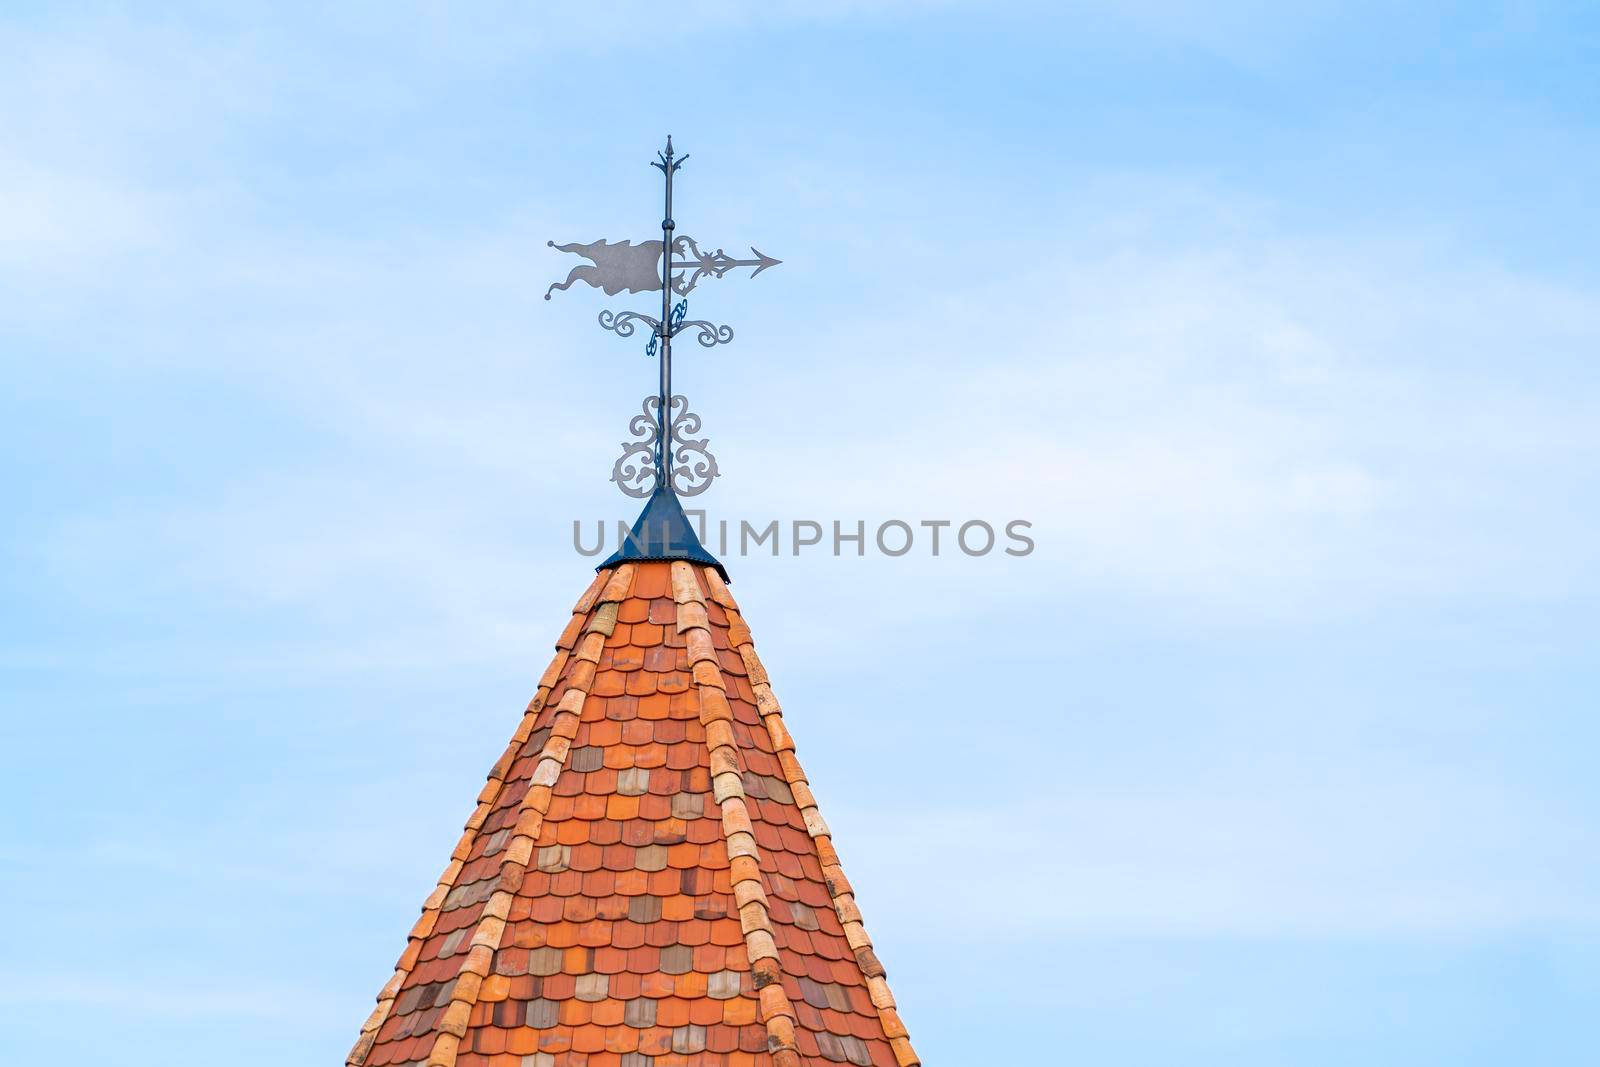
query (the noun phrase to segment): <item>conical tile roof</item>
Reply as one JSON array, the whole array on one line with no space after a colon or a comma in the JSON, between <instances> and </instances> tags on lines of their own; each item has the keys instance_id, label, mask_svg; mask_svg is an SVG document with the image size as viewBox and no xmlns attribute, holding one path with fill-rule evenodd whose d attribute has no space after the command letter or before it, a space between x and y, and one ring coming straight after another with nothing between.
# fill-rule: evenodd
<instances>
[{"instance_id":1,"label":"conical tile roof","mask_svg":"<svg viewBox=\"0 0 1600 1067\"><path fill-rule=\"evenodd\" d=\"M784 721L746 626L716 567L681 559L604 566L579 602L510 745L491 771L461 838L347 1062L352 1067L424 1064L440 1067L672 1067L676 1065L909 1067L917 1063Z\"/></svg>"}]
</instances>

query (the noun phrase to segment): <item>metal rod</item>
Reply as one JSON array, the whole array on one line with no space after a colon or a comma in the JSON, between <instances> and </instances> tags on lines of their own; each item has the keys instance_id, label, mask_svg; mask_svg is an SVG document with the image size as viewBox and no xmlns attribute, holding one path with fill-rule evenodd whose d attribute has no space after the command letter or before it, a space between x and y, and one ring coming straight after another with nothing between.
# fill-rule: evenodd
<instances>
[{"instance_id":1,"label":"metal rod","mask_svg":"<svg viewBox=\"0 0 1600 1067\"><path fill-rule=\"evenodd\" d=\"M662 225L663 236L662 269L662 302L660 322L658 329L661 351L659 411L658 484L672 490L671 451L671 343L670 304L672 293L670 281L674 222L672 218L672 180L675 167L672 141L669 133L664 157L665 207Z\"/></svg>"}]
</instances>

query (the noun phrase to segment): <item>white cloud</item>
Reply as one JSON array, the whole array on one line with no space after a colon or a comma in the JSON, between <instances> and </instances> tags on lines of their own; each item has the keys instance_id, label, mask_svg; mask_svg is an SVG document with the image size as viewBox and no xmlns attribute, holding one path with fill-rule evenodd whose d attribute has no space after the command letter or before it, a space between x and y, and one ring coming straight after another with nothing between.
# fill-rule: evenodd
<instances>
[{"instance_id":1,"label":"white cloud","mask_svg":"<svg viewBox=\"0 0 1600 1067\"><path fill-rule=\"evenodd\" d=\"M700 409L729 476L705 501L713 516L773 518L1033 521L1037 554L1009 570L916 554L890 568L851 569L862 602L919 606L934 616L996 604L1025 589L1138 599L1179 617L1306 621L1387 609L1395 596L1535 599L1568 591L1592 577L1595 550L1571 501L1599 436L1592 392L1559 394L1500 372L1509 350L1536 351L1545 363L1577 362L1600 335L1600 316L1588 295L1431 253L1282 236L1232 241L1228 251L1168 249L1147 235L1125 250L1095 255L1096 237L1045 243L1054 257L958 248L958 259L1039 264L993 278L964 299L974 311L932 322L913 304L840 324L819 368L812 337L763 340L766 391L758 401L701 373ZM356 445L314 476L284 465L158 513L86 512L61 531L50 555L82 588L100 589L137 554L148 574L367 628L347 648L415 640L400 618L508 653L530 636L515 589L580 582L589 563L570 551L570 521L630 512L601 485L625 416L611 380L595 375L585 313L529 319L518 305L534 300L519 247L536 245L525 221L512 233L430 238L405 254L352 242L263 242L218 274L183 252L174 266L225 301L267 291L282 313L228 327L229 365L308 421ZM840 563L815 557L782 563L729 561L801 603ZM392 604L404 603L384 621L344 610L368 598ZM818 379L836 379L848 392L818 391ZM1430 334L1448 354L1423 355Z\"/></svg>"},{"instance_id":2,"label":"white cloud","mask_svg":"<svg viewBox=\"0 0 1600 1067\"><path fill-rule=\"evenodd\" d=\"M932 313L916 277L866 314L845 304L815 333L761 339L760 359L765 394L691 376L728 479L705 501L714 512L755 517L1032 519L1041 547L1029 566L1061 585L1158 595L1175 608L1264 617L1367 610L1378 591L1519 596L1569 589L1593 571L1594 550L1567 501L1581 491L1581 455L1596 449L1593 390L1556 391L1517 372L1531 361L1580 360L1600 336L1594 295L1401 239L1304 237L1269 227L1270 205L1173 176L1120 174L1079 179L1079 199L1031 244L958 236L934 249L879 233L905 256L997 265ZM82 316L114 286L111 308L134 306L119 362L160 361L177 374L227 364L230 376L372 453L371 464L462 463L550 502L544 515L511 514L482 481L455 499L477 519L446 524L392 478L364 490L372 525L292 469L175 509L175 518L82 514L71 535L81 548L131 521L158 542L198 529L310 598L316 572L347 592L426 555L518 564L470 530L510 519L548 523L540 544L565 546L568 521L593 514L573 480L601 483L626 414L594 361L620 359L580 313L531 315L543 237L560 207L499 204L468 229L365 242L307 231L266 232L251 223L251 188L221 174L182 190L150 170L137 137L216 148L233 118L259 116L294 95L267 63L276 29L219 31L222 41L93 20L31 44L15 92L53 107L27 130L35 162L0 167L0 217L21 257L82 273L81 305L56 307L57 323ZM990 572L913 558L899 569L937 574L982 596ZM263 498L277 514L322 515L303 544L258 514ZM585 33L583 13L540 30L545 48ZM104 110L105 146L84 148L84 117ZM708 18L799 17L709 4ZM1157 4L1129 15L1156 24L1192 22ZM833 180L869 187L884 181L860 163ZM438 28L449 39L476 39L476 23L451 20ZM133 247L141 257L108 274L103 260ZM159 62L130 60L129 33ZM212 321L192 316L196 301L225 310ZM827 254L821 246L784 252L798 262ZM221 80L229 87L216 97L191 90ZM193 335L173 344L172 315ZM423 578L448 602L450 583ZM48 302L65 300L57 272Z\"/></svg>"},{"instance_id":3,"label":"white cloud","mask_svg":"<svg viewBox=\"0 0 1600 1067\"><path fill-rule=\"evenodd\" d=\"M892 901L896 926L940 925L951 916L984 916L980 935L1018 939L1087 933L1103 936L1483 936L1525 929L1600 928L1600 894L1585 846L1587 830L1566 813L1479 783L1351 780L1308 784L1258 781L1217 787L1165 783L1142 790L1057 788L1005 805L984 804L828 812L869 916ZM847 847L851 840L873 842L871 850Z\"/></svg>"},{"instance_id":4,"label":"white cloud","mask_svg":"<svg viewBox=\"0 0 1600 1067\"><path fill-rule=\"evenodd\" d=\"M1547 367L1579 363L1600 337L1600 311L1589 296L1478 265L1446 263L1436 254L1397 260L1390 248L1279 237L1239 242L1228 254L1163 249L1155 241L1105 259L1076 246L1061 250L1062 266L997 278L971 299L983 314L929 323L918 314L898 314L850 339L849 395L794 412L762 410L761 422L744 419L737 461L765 475L764 485L743 492L747 510L812 515L1029 517L1040 527L1040 559L1061 584L1152 592L1171 604L1266 618L1362 612L1403 593L1443 598L1543 596L1585 582L1595 558L1581 518L1565 508L1586 478L1584 456L1600 446L1592 389L1557 395L1508 369L1532 350ZM806 388L796 375L774 387L780 395ZM960 584L960 569L943 564L938 574ZM976 251L957 258L999 260Z\"/></svg>"}]
</instances>

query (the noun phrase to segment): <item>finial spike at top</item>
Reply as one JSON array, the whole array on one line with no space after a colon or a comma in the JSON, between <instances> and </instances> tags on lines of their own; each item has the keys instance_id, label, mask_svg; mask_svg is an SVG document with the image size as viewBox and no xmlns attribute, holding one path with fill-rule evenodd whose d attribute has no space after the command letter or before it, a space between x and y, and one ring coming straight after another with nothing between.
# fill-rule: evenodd
<instances>
[{"instance_id":1,"label":"finial spike at top","mask_svg":"<svg viewBox=\"0 0 1600 1067\"><path fill-rule=\"evenodd\" d=\"M649 165L661 170L664 174L675 173L689 157L688 153L680 158L675 159L672 138L670 133L667 137L667 143L664 151L658 151L658 162L653 162Z\"/></svg>"}]
</instances>

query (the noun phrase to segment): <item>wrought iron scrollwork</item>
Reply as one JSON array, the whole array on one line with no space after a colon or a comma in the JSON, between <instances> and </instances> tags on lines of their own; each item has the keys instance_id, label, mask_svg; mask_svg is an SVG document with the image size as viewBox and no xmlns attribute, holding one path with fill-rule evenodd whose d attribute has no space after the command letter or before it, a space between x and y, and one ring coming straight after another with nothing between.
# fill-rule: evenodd
<instances>
[{"instance_id":1,"label":"wrought iron scrollwork","mask_svg":"<svg viewBox=\"0 0 1600 1067\"><path fill-rule=\"evenodd\" d=\"M673 455L672 488L681 496L693 496L705 492L720 473L716 459L708 449L709 439L693 437L701 431L702 421L698 414L687 411L687 398L681 395L672 397L673 417L672 429Z\"/></svg>"},{"instance_id":2,"label":"wrought iron scrollwork","mask_svg":"<svg viewBox=\"0 0 1600 1067\"><path fill-rule=\"evenodd\" d=\"M674 306L669 318L669 333L672 338L690 328L698 331L694 339L705 348L728 343L734 338L731 326L715 324L705 320L685 320L687 300L682 300ZM625 338L633 336L640 324L647 326L651 333L645 353L652 357L658 353L660 325L658 320L650 316L630 311L618 312L604 310L599 313L599 323L605 329Z\"/></svg>"},{"instance_id":3,"label":"wrought iron scrollwork","mask_svg":"<svg viewBox=\"0 0 1600 1067\"><path fill-rule=\"evenodd\" d=\"M693 320L685 322L687 299L679 301L673 308L669 319L668 336L674 338L685 329L693 327L699 330L697 340L704 347L713 347L718 344L726 344L732 340L733 334L731 327L717 325L704 320Z\"/></svg>"},{"instance_id":4,"label":"wrought iron scrollwork","mask_svg":"<svg viewBox=\"0 0 1600 1067\"><path fill-rule=\"evenodd\" d=\"M629 433L635 440L622 442L623 452L615 462L611 479L626 496L637 498L646 498L655 490L658 480L656 445L659 435L659 423L656 412L659 408L658 398L653 396L645 400L641 414L633 416L629 423Z\"/></svg>"},{"instance_id":5,"label":"wrought iron scrollwork","mask_svg":"<svg viewBox=\"0 0 1600 1067\"><path fill-rule=\"evenodd\" d=\"M716 459L708 449L709 439L696 436L701 432L702 421L699 415L688 410L687 398L680 394L671 398L672 422L670 460L672 464L671 487L681 496L693 496L704 492L720 473ZM626 496L637 498L647 498L657 487L659 475L657 468L657 445L660 433L659 398L651 395L644 400L640 414L633 416L629 423L629 432L634 440L621 443L623 451L615 462L611 479Z\"/></svg>"},{"instance_id":6,"label":"wrought iron scrollwork","mask_svg":"<svg viewBox=\"0 0 1600 1067\"><path fill-rule=\"evenodd\" d=\"M702 320L693 320L685 322L681 322L673 332L674 337L684 330L692 327L698 329L697 342L708 348L728 343L733 339L733 332L730 326L718 325Z\"/></svg>"},{"instance_id":7,"label":"wrought iron scrollwork","mask_svg":"<svg viewBox=\"0 0 1600 1067\"><path fill-rule=\"evenodd\" d=\"M576 254L587 262L573 268L566 279L548 287L545 298L583 282L608 294L655 292L661 296L660 319L633 311L601 311L598 323L621 338L633 337L641 325L648 327L647 355L660 358L660 391L643 402L641 413L630 420L631 441L624 442L610 479L628 496L643 498L663 490L687 497L704 492L721 473L706 438L701 436L702 419L689 410L686 397L672 393L672 341L685 330L693 330L699 346L710 348L733 341L733 328L705 320L687 320L687 294L705 278L721 279L736 268L750 268L750 278L781 262L751 247L749 259L731 256L721 248L704 252L692 237L677 232L672 213L674 175L688 157L677 157L670 137L655 164L664 176L662 240L550 244L561 252Z\"/></svg>"},{"instance_id":8,"label":"wrought iron scrollwork","mask_svg":"<svg viewBox=\"0 0 1600 1067\"><path fill-rule=\"evenodd\" d=\"M621 338L631 337L635 333L637 321L644 323L653 331L659 331L659 321L649 316L629 311L617 313L607 310L603 310L599 313L598 320L603 329L614 332Z\"/></svg>"},{"instance_id":9,"label":"wrought iron scrollwork","mask_svg":"<svg viewBox=\"0 0 1600 1067\"><path fill-rule=\"evenodd\" d=\"M751 248L753 259L737 259L728 255L719 247L715 253L703 253L692 237L685 235L673 239L669 254L688 258L684 260L673 260L670 265L672 272L672 290L680 295L685 295L694 288L700 279L707 275L720 279L731 269L742 266L754 267L750 278L781 262ZM692 273L686 274L679 272L691 269Z\"/></svg>"}]
</instances>

